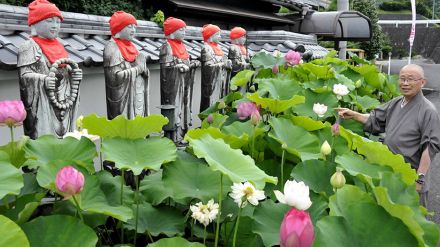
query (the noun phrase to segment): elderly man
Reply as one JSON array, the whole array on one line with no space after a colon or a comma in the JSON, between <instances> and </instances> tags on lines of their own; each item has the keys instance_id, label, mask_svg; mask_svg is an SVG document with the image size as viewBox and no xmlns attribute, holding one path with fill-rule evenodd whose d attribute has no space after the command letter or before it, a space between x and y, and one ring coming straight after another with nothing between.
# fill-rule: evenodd
<instances>
[{"instance_id":1,"label":"elderly man","mask_svg":"<svg viewBox=\"0 0 440 247\"><path fill-rule=\"evenodd\" d=\"M353 119L364 124L364 131L372 133L386 133L385 143L393 153L397 153L403 155L405 159L417 172L419 176L416 185L417 190L420 194L420 203L426 207L428 192L428 181L427 177L431 161L440 149L440 121L438 113L434 105L425 98L422 92L422 88L426 82L423 69L417 65L411 64L403 67L400 72L399 84L402 95L376 108L369 114L363 114L344 108L337 108L339 116L345 119Z\"/></svg>"}]
</instances>

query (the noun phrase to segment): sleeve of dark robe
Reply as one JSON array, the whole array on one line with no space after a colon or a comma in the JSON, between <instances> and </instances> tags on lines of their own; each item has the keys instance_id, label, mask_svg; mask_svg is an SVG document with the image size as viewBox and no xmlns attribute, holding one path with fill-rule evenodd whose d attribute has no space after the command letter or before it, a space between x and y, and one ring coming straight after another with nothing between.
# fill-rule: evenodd
<instances>
[{"instance_id":1,"label":"sleeve of dark robe","mask_svg":"<svg viewBox=\"0 0 440 247\"><path fill-rule=\"evenodd\" d=\"M370 112L370 116L364 124L363 130L366 132L372 133L373 134L384 133L385 131L387 117L389 113L388 113L390 106L394 101L395 100L393 100L379 106Z\"/></svg>"},{"instance_id":2,"label":"sleeve of dark robe","mask_svg":"<svg viewBox=\"0 0 440 247\"><path fill-rule=\"evenodd\" d=\"M421 138L420 147L422 153L427 147L428 148L431 161L433 160L435 156L440 150L440 118L438 113L433 106L425 111L421 111L419 115L421 126Z\"/></svg>"}]
</instances>

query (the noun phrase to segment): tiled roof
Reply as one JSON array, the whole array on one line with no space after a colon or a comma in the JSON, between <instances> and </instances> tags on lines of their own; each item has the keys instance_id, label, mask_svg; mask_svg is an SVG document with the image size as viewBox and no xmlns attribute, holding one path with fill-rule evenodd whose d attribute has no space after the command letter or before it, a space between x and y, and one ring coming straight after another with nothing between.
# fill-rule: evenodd
<instances>
[{"instance_id":1,"label":"tiled roof","mask_svg":"<svg viewBox=\"0 0 440 247\"><path fill-rule=\"evenodd\" d=\"M81 14L77 13L63 12L64 21L61 26L60 38L73 60L86 66L98 66L102 64L103 60L103 50L110 37L109 25L108 24L109 17ZM27 25L27 8L0 4L0 69L5 69L12 70L16 68L18 47L29 38L29 28ZM306 49L314 52L314 57L323 57L327 52L327 50L317 45L316 37L311 35L306 35L283 31L248 31L248 47L251 54L263 50L269 52L276 50L284 53L300 44L304 45ZM159 59L159 49L164 40L163 30L157 24L147 21L138 21L137 34L136 38L133 42L140 51L151 58L150 63L156 63ZM191 57L195 59L199 57L201 49L203 45L200 27L188 26L186 33L186 38L185 43ZM222 31L222 38L221 47L226 52L229 44L229 31Z\"/></svg>"},{"instance_id":2,"label":"tiled roof","mask_svg":"<svg viewBox=\"0 0 440 247\"><path fill-rule=\"evenodd\" d=\"M306 6L318 7L322 7L326 8L330 5L331 1L332 0L263 0L266 1L271 2L275 4L278 4L284 6L299 6L297 7L308 5Z\"/></svg>"}]
</instances>

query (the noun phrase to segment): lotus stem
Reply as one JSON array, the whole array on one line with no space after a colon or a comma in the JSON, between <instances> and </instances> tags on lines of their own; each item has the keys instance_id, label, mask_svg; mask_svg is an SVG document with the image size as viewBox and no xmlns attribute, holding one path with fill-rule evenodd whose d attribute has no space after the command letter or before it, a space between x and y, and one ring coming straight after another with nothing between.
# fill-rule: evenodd
<instances>
[{"instance_id":1,"label":"lotus stem","mask_svg":"<svg viewBox=\"0 0 440 247\"><path fill-rule=\"evenodd\" d=\"M102 138L100 138L100 145L99 156L100 160L101 170L104 170L103 166L102 151Z\"/></svg>"},{"instance_id":2,"label":"lotus stem","mask_svg":"<svg viewBox=\"0 0 440 247\"><path fill-rule=\"evenodd\" d=\"M13 160L15 156L15 146L14 139L13 126L11 126L13 125L9 126L10 131L11 147L11 163L13 163Z\"/></svg>"},{"instance_id":3,"label":"lotus stem","mask_svg":"<svg viewBox=\"0 0 440 247\"><path fill-rule=\"evenodd\" d=\"M207 236L206 232L207 234L206 230L206 226L204 226L204 231L203 235L204 233L203 238L203 244L206 245L206 234Z\"/></svg>"},{"instance_id":4,"label":"lotus stem","mask_svg":"<svg viewBox=\"0 0 440 247\"><path fill-rule=\"evenodd\" d=\"M283 147L282 151L281 166L281 179L280 177L281 185L281 191L284 191L284 171L285 155L285 150Z\"/></svg>"},{"instance_id":5,"label":"lotus stem","mask_svg":"<svg viewBox=\"0 0 440 247\"><path fill-rule=\"evenodd\" d=\"M121 181L120 190L121 188L120 195L120 204L123 205L123 193L124 177L124 170L121 170ZM121 244L125 243L124 242L124 230L123 223L121 220Z\"/></svg>"},{"instance_id":6,"label":"lotus stem","mask_svg":"<svg viewBox=\"0 0 440 247\"><path fill-rule=\"evenodd\" d=\"M234 231L233 242L233 247L237 246L236 245L236 240L238 229L240 216L241 214L243 201L240 205L238 212Z\"/></svg>"},{"instance_id":7,"label":"lotus stem","mask_svg":"<svg viewBox=\"0 0 440 247\"><path fill-rule=\"evenodd\" d=\"M84 222L84 221L81 211L79 204L74 195L72 197L74 201L78 214L82 222L83 224Z\"/></svg>"},{"instance_id":8,"label":"lotus stem","mask_svg":"<svg viewBox=\"0 0 440 247\"><path fill-rule=\"evenodd\" d=\"M222 177L223 179L223 174L220 174L220 190L218 198L219 204L219 212L217 215L216 231L215 238L215 242L214 246L217 247L218 245L219 240L220 222L220 218L222 206L222 190L223 184Z\"/></svg>"},{"instance_id":9,"label":"lotus stem","mask_svg":"<svg viewBox=\"0 0 440 247\"><path fill-rule=\"evenodd\" d=\"M136 246L137 235L138 223L139 204L139 184L138 186L139 179L139 175L137 175L135 176L136 190L135 198L136 202L136 214L135 225L134 242L134 246Z\"/></svg>"}]
</instances>

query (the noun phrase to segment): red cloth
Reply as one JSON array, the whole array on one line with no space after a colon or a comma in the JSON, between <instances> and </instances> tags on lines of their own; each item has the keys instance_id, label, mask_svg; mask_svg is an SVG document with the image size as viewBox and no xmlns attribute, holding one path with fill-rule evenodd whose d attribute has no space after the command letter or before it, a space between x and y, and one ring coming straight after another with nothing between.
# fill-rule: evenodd
<instances>
[{"instance_id":1,"label":"red cloth","mask_svg":"<svg viewBox=\"0 0 440 247\"><path fill-rule=\"evenodd\" d=\"M246 55L247 54L247 50L245 46L240 44L238 44L236 45L240 48L241 52L242 55Z\"/></svg>"},{"instance_id":2,"label":"red cloth","mask_svg":"<svg viewBox=\"0 0 440 247\"><path fill-rule=\"evenodd\" d=\"M38 44L41 49L43 53L47 58L52 65L56 60L63 58L68 58L68 54L64 47L64 45L60 43L57 39L46 39L36 36L32 36L32 39Z\"/></svg>"},{"instance_id":3,"label":"red cloth","mask_svg":"<svg viewBox=\"0 0 440 247\"><path fill-rule=\"evenodd\" d=\"M111 34L113 36L119 32L127 26L131 24L137 25L137 21L135 17L132 15L123 11L116 11L111 17L109 21Z\"/></svg>"},{"instance_id":4,"label":"red cloth","mask_svg":"<svg viewBox=\"0 0 440 247\"><path fill-rule=\"evenodd\" d=\"M167 40L170 45L172 50L173 56L177 57L181 59L188 59L189 57L189 55L187 51L185 46L181 40L171 39L167 39Z\"/></svg>"},{"instance_id":5,"label":"red cloth","mask_svg":"<svg viewBox=\"0 0 440 247\"><path fill-rule=\"evenodd\" d=\"M220 31L220 28L218 26L211 24L206 24L208 25L204 25L202 29L202 33L204 41L206 41L214 34Z\"/></svg>"},{"instance_id":6,"label":"red cloth","mask_svg":"<svg viewBox=\"0 0 440 247\"><path fill-rule=\"evenodd\" d=\"M124 59L129 62L134 62L139 53L139 52L132 42L128 40L123 39L113 38L113 39L117 45Z\"/></svg>"},{"instance_id":7,"label":"red cloth","mask_svg":"<svg viewBox=\"0 0 440 247\"><path fill-rule=\"evenodd\" d=\"M163 25L164 27L164 32L166 36L167 36L180 29L184 27L186 27L186 23L182 20L177 18L171 17L170 17L165 20Z\"/></svg>"},{"instance_id":8,"label":"red cloth","mask_svg":"<svg viewBox=\"0 0 440 247\"><path fill-rule=\"evenodd\" d=\"M55 4L53 4L46 0L36 0L32 2L31 2L28 7L29 8L28 21L28 25L30 26L42 20L53 17L59 17L63 22L63 17L60 11Z\"/></svg>"},{"instance_id":9,"label":"red cloth","mask_svg":"<svg viewBox=\"0 0 440 247\"><path fill-rule=\"evenodd\" d=\"M215 55L219 56L223 56L224 54L223 50L221 48L218 44L219 43L209 42L205 42L207 43L211 46L214 51Z\"/></svg>"},{"instance_id":10,"label":"red cloth","mask_svg":"<svg viewBox=\"0 0 440 247\"><path fill-rule=\"evenodd\" d=\"M240 27L234 27L230 32L230 39L232 40L242 37L246 35L246 30Z\"/></svg>"}]
</instances>

